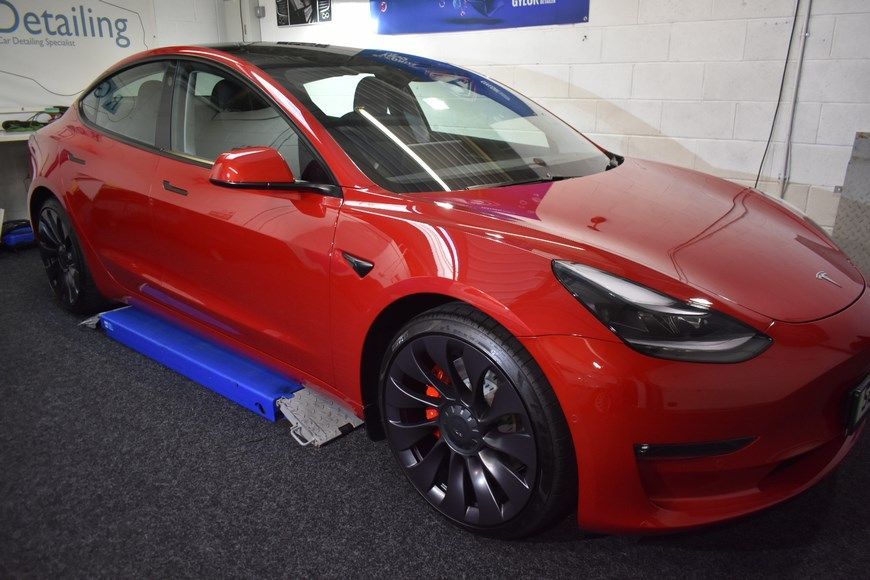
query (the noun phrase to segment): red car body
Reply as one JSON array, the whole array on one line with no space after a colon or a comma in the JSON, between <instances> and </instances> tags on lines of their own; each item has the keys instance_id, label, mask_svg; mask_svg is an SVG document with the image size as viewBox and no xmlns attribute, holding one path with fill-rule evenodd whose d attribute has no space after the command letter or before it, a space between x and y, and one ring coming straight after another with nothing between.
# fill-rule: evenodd
<instances>
[{"instance_id":1,"label":"red car body","mask_svg":"<svg viewBox=\"0 0 870 580\"><path fill-rule=\"evenodd\" d=\"M47 195L56 196L72 218L96 283L103 295L161 314L286 373L305 379L364 415L374 401L380 351L403 319L448 301L465 301L502 324L531 352L554 389L571 430L580 480L578 522L585 528L606 531L680 529L742 516L800 493L829 473L857 442L861 429L847 435L844 419L846 394L870 372L870 296L860 272L814 224L757 191L693 171L631 158L612 171L564 181L458 192L407 195L389 192L367 177L307 109L267 73L239 57L211 48L183 47L153 50L118 63L114 71L145 57L193 57L222 63L257 86L280 106L327 162L342 192L339 197L308 191L258 191L220 187L208 181L211 169L112 138L83 122L76 106L30 141L34 166L29 202L34 210ZM580 304L552 275L553 259L577 261L632 280L682 300L697 298L773 338L770 348L748 361L730 364L694 363L657 359L632 350ZM751 437L752 443L732 453L698 458L642 458L636 445L726 441ZM377 264L371 274L361 279L342 256L343 251ZM190 193L181 197L161 186L163 180ZM826 271L837 285L815 277Z\"/></svg>"}]
</instances>

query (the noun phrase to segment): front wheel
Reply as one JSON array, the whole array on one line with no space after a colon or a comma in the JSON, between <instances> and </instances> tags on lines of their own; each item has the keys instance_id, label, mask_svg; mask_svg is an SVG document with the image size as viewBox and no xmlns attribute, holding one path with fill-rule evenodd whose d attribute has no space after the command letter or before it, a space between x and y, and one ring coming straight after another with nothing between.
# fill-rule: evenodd
<instances>
[{"instance_id":1,"label":"front wheel","mask_svg":"<svg viewBox=\"0 0 870 580\"><path fill-rule=\"evenodd\" d=\"M388 443L410 483L441 514L462 528L478 533L505 538L522 537L549 526L572 511L576 497L576 472L573 448L565 420L555 396L540 368L517 340L493 320L467 305L451 304L420 315L405 326L390 345L381 374L381 414Z\"/></svg>"}]
</instances>

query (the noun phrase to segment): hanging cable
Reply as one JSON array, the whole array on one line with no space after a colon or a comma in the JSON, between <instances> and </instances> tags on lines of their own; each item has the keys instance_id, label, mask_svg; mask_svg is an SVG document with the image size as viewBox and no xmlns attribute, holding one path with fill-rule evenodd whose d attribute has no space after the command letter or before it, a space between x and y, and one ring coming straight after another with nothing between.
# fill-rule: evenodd
<instances>
[{"instance_id":1,"label":"hanging cable","mask_svg":"<svg viewBox=\"0 0 870 580\"><path fill-rule=\"evenodd\" d=\"M788 44L777 101L769 134L765 148L759 167L754 186L757 188L766 158L768 154L773 137L779 112L781 107L784 91L787 71L797 24L797 18L801 0L795 0L795 6L792 27Z\"/></svg>"},{"instance_id":2,"label":"hanging cable","mask_svg":"<svg viewBox=\"0 0 870 580\"><path fill-rule=\"evenodd\" d=\"M0 73L2 73L21 78L26 80L30 80L40 87L46 92L56 96L66 97L77 96L82 90L69 94L59 93L51 90L34 78L26 75L23 75L0 69Z\"/></svg>"},{"instance_id":3,"label":"hanging cable","mask_svg":"<svg viewBox=\"0 0 870 580\"><path fill-rule=\"evenodd\" d=\"M788 131L786 137L786 148L783 173L779 198L784 198L790 181L792 138L796 114L796 109L798 102L798 96L801 80L807 41L809 36L809 29L813 0L808 0L807 10L802 33L802 38L800 54L798 59L796 77L793 95Z\"/></svg>"}]
</instances>

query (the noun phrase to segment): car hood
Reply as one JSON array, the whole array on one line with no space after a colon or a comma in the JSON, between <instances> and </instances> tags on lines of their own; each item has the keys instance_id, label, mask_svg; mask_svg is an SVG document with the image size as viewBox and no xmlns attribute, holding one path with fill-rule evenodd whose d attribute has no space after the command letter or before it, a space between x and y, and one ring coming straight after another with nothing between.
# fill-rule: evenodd
<instances>
[{"instance_id":1,"label":"car hood","mask_svg":"<svg viewBox=\"0 0 870 580\"><path fill-rule=\"evenodd\" d=\"M616 169L591 176L555 182L446 193L428 196L431 201L522 225L524 230L530 230L582 249L595 249L636 263L775 320L800 323L825 317L848 306L860 296L866 286L862 276L845 255L809 221L757 191L711 176L658 163L628 159Z\"/></svg>"}]
</instances>

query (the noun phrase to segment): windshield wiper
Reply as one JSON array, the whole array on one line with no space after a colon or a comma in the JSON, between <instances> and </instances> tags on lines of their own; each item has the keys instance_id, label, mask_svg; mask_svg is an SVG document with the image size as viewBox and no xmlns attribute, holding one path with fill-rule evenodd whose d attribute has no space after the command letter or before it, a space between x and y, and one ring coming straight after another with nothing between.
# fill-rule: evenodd
<instances>
[{"instance_id":1,"label":"windshield wiper","mask_svg":"<svg viewBox=\"0 0 870 580\"><path fill-rule=\"evenodd\" d=\"M496 188L516 185L553 182L572 178L576 176L568 176L555 175L549 176L532 178L527 180L498 182L487 184L472 185L464 188L466 190Z\"/></svg>"}]
</instances>

